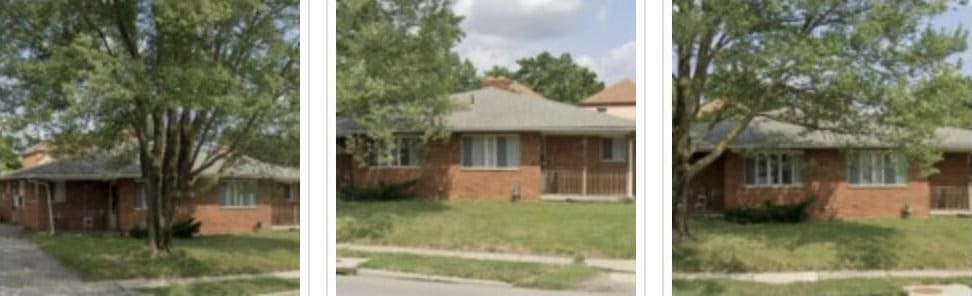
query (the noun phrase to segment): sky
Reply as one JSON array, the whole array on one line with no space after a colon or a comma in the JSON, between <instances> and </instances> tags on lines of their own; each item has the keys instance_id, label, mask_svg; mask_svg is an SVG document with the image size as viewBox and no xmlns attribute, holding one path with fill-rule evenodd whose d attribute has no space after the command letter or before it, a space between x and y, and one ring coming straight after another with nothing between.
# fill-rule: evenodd
<instances>
[{"instance_id":1,"label":"sky","mask_svg":"<svg viewBox=\"0 0 972 296\"><path fill-rule=\"evenodd\" d=\"M535 56L543 51L547 51L558 57L561 53L569 53L575 62L594 71L600 80L608 84L624 78L634 79L636 70L636 6L634 1L602 0L457 0L453 6L455 13L465 17L461 25L466 35L457 48L458 53L472 62L481 73L496 64L516 70L516 60Z\"/></svg>"},{"instance_id":2,"label":"sky","mask_svg":"<svg viewBox=\"0 0 972 296\"><path fill-rule=\"evenodd\" d=\"M452 7L456 13L465 17L461 25L466 35L457 48L460 55L471 60L481 73L496 64L516 70L516 59L531 57L545 50L554 54L569 53L577 63L593 70L601 80L608 84L624 78L635 78L636 44L636 1L613 0L457 0ZM972 31L972 3L956 7L932 20L934 26L949 28L963 27ZM954 58L962 58L964 74L972 75L972 38L968 38L969 46L965 53Z\"/></svg>"}]
</instances>

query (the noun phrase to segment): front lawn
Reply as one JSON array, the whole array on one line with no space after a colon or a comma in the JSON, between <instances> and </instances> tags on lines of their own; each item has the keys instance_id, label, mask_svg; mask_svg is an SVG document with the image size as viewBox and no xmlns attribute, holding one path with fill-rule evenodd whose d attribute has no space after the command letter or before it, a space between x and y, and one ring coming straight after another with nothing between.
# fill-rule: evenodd
<instances>
[{"instance_id":1,"label":"front lawn","mask_svg":"<svg viewBox=\"0 0 972 296\"><path fill-rule=\"evenodd\" d=\"M550 254L571 256L581 253L589 257L607 257L633 259L635 255L636 207L632 204L587 204L542 202L462 201L439 202L433 201L400 201L396 202L338 202L337 215L337 239L339 243L377 244L462 250Z\"/></svg>"},{"instance_id":2,"label":"front lawn","mask_svg":"<svg viewBox=\"0 0 972 296\"><path fill-rule=\"evenodd\" d=\"M962 278L952 279L862 279L830 280L808 283L780 284L768 284L727 280L673 280L673 290L675 295L687 295L758 296L776 296L780 295L795 296L867 296L906 295L904 288L911 285L946 284L956 284L972 285L972 279Z\"/></svg>"},{"instance_id":3,"label":"front lawn","mask_svg":"<svg viewBox=\"0 0 972 296\"><path fill-rule=\"evenodd\" d=\"M343 250L339 250L339 256L366 258L370 259L359 267L421 274L500 281L509 283L516 286L546 289L568 289L597 275L598 271L591 267L581 264L561 265L549 265L534 263L481 260L436 256L427 256L403 254L360 252Z\"/></svg>"},{"instance_id":4,"label":"front lawn","mask_svg":"<svg viewBox=\"0 0 972 296\"><path fill-rule=\"evenodd\" d=\"M145 250L143 241L125 237L76 234L62 234L51 236L40 234L31 237L43 250L57 258L62 264L78 273L83 280L95 280L139 278L191 277L209 275L220 275L295 270L299 269L299 232L279 231L232 235L221 235L203 236L191 239L174 241L175 250L173 255L165 257L151 258Z\"/></svg>"},{"instance_id":5,"label":"front lawn","mask_svg":"<svg viewBox=\"0 0 972 296\"><path fill-rule=\"evenodd\" d=\"M972 267L972 220L965 218L950 218L939 217L923 219L879 219L811 222L799 224L770 224L740 225L717 219L694 219L689 226L696 239L675 246L673 253L675 270L679 272L713 271L718 272L753 272L776 271L902 269L958 269Z\"/></svg>"},{"instance_id":6,"label":"front lawn","mask_svg":"<svg viewBox=\"0 0 972 296\"><path fill-rule=\"evenodd\" d=\"M261 278L255 279L236 280L186 285L179 285L157 288L147 288L137 289L141 292L148 295L165 296L174 296L207 295L218 296L222 295L229 296L240 296L259 295L278 292L297 290L299 289L299 279Z\"/></svg>"}]
</instances>

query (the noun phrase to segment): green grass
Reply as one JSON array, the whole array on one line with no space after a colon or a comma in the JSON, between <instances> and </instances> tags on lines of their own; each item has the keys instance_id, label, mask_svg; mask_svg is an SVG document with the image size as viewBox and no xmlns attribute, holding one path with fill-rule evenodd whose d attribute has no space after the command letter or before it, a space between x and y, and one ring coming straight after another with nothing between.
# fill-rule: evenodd
<instances>
[{"instance_id":1,"label":"green grass","mask_svg":"<svg viewBox=\"0 0 972 296\"><path fill-rule=\"evenodd\" d=\"M972 279L964 278L956 278L952 279L864 279L830 280L808 283L782 284L767 284L727 280L673 280L674 295L684 296L689 295L756 296L776 296L780 295L795 296L869 296L906 295L903 288L908 285L925 284L949 284L954 283L972 285Z\"/></svg>"},{"instance_id":2,"label":"green grass","mask_svg":"<svg viewBox=\"0 0 972 296\"><path fill-rule=\"evenodd\" d=\"M343 243L376 244L463 250L550 254L572 256L579 253L589 257L604 257L634 259L635 255L636 207L632 204L596 204L484 201L456 201L446 202L424 201L401 201L397 202L339 202L337 212L337 241Z\"/></svg>"},{"instance_id":3,"label":"green grass","mask_svg":"<svg viewBox=\"0 0 972 296\"><path fill-rule=\"evenodd\" d=\"M546 289L567 289L597 275L598 270L581 264L574 264L562 266L533 263L513 262L469 259L435 256L362 252L339 250L339 255L345 257L357 257L370 259L359 267L431 275L500 281L509 283L516 286Z\"/></svg>"},{"instance_id":4,"label":"green grass","mask_svg":"<svg viewBox=\"0 0 972 296\"><path fill-rule=\"evenodd\" d=\"M799 224L774 224L740 225L716 219L698 219L689 225L696 239L676 246L673 253L675 270L682 272L713 271L722 272L746 272L824 270L917 269L952 269L972 267L972 220L965 218L929 218L908 220L898 219L882 219L810 222Z\"/></svg>"},{"instance_id":5,"label":"green grass","mask_svg":"<svg viewBox=\"0 0 972 296\"><path fill-rule=\"evenodd\" d=\"M258 295L262 294L295 290L299 289L299 279L261 278L256 279L236 280L219 282L195 284L189 285L177 285L159 288L149 288L137 289L142 293L150 295L162 296L203 295L238 295L242 296L247 295Z\"/></svg>"},{"instance_id":6,"label":"green grass","mask_svg":"<svg viewBox=\"0 0 972 296\"><path fill-rule=\"evenodd\" d=\"M151 258L145 250L143 241L130 238L77 234L62 234L51 236L38 234L31 237L43 250L57 258L62 264L78 273L83 280L96 280L136 278L191 277L209 275L220 275L295 270L299 269L299 232L260 232L251 234L202 236L192 239L174 241L175 250L173 254L163 257Z\"/></svg>"}]
</instances>

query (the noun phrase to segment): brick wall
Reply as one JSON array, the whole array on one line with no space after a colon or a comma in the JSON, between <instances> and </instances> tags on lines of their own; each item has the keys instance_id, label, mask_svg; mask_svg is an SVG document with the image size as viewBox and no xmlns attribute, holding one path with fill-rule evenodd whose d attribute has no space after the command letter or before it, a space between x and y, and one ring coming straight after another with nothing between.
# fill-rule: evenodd
<instances>
[{"instance_id":1,"label":"brick wall","mask_svg":"<svg viewBox=\"0 0 972 296\"><path fill-rule=\"evenodd\" d=\"M767 201L775 204L792 203L811 197L817 197L817 202L812 209L812 215L816 218L875 217L899 217L906 204L910 204L916 217L928 216L930 201L930 185L943 184L959 185L968 184L968 173L967 154L946 153L944 160L936 165L942 173L928 177L921 176L920 168L916 165L909 167L907 186L869 187L852 186L846 182L846 164L843 152L836 150L806 150L804 157L807 167L805 173L803 186L782 188L778 187L764 188L749 187L745 185L744 160L740 154L728 151L723 157L723 178L726 208L733 208L759 205ZM692 182L709 183L715 182L710 180L698 180L718 175L710 171L710 174L697 176L697 181Z\"/></svg>"}]
</instances>

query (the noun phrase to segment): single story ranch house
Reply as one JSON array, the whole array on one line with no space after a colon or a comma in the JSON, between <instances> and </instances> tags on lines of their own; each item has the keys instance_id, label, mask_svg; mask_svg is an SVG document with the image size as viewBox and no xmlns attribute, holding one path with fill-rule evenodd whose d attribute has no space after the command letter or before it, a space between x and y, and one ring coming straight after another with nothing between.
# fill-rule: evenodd
<instances>
[{"instance_id":1,"label":"single story ranch house","mask_svg":"<svg viewBox=\"0 0 972 296\"><path fill-rule=\"evenodd\" d=\"M924 217L933 214L970 213L972 162L972 130L947 127L937 129L934 145L943 155L943 159L934 165L938 172L929 176L923 176L918 165L908 161L889 144L864 136L853 136L820 130L809 130L801 126L758 116L747 129L732 143L724 154L692 179L688 207L695 212L718 212L725 209L758 206L768 202L774 204L794 203L813 197L816 201L811 207L811 217L818 218L891 217L903 215L907 208L913 216ZM732 128L731 123L719 123L706 132L705 124L699 124L692 135L697 156L712 150L716 142L724 138Z\"/></svg>"},{"instance_id":2,"label":"single story ranch house","mask_svg":"<svg viewBox=\"0 0 972 296\"><path fill-rule=\"evenodd\" d=\"M488 85L481 89L451 95L451 99L462 107L443 118L444 126L450 133L448 139L422 144L417 134L402 131L397 134L397 146L392 159L383 162L372 156L363 164L342 149L349 137L362 136L364 131L348 118L338 118L337 134L338 140L337 170L339 186L362 186L415 180L414 192L418 197L440 199L510 199L515 196L523 199L585 197L634 197L633 142L635 123L631 120L591 111L526 93L507 90Z\"/></svg>"},{"instance_id":3,"label":"single story ranch house","mask_svg":"<svg viewBox=\"0 0 972 296\"><path fill-rule=\"evenodd\" d=\"M138 164L119 166L103 155L90 155L83 157L53 159L0 176L0 221L18 225L29 231L50 231L51 225L57 231L110 232L126 233L131 228L145 225L146 202ZM203 193L191 198L180 206L176 215L182 219L192 217L201 223L200 234L214 234L248 232L277 227L296 227L299 223L299 173L297 169L270 164L246 157L242 157L225 170L218 182ZM215 166L201 173L203 179L215 176Z\"/></svg>"}]
</instances>

